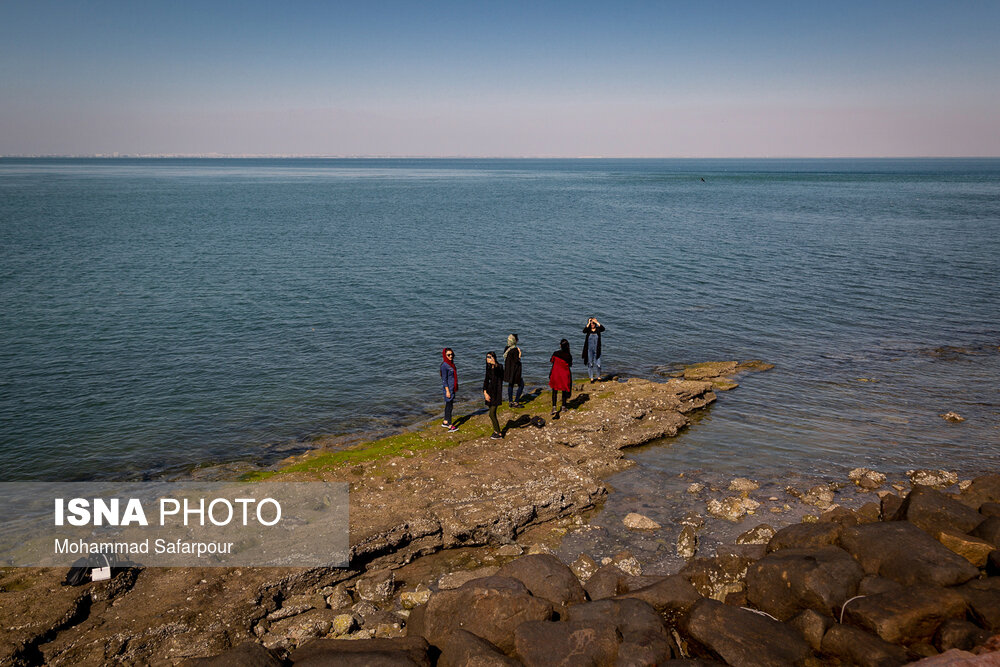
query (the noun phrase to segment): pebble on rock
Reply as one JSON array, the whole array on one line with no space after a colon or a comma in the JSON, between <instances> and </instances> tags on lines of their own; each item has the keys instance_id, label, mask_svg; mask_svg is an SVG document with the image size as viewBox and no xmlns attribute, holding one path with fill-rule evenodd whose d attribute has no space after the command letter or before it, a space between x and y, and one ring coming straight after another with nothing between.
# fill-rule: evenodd
<instances>
[{"instance_id":1,"label":"pebble on rock","mask_svg":"<svg viewBox=\"0 0 1000 667\"><path fill-rule=\"evenodd\" d=\"M661 528L660 524L646 516L634 512L626 515L623 520L624 526L630 530L639 530L648 531L657 530Z\"/></svg>"}]
</instances>

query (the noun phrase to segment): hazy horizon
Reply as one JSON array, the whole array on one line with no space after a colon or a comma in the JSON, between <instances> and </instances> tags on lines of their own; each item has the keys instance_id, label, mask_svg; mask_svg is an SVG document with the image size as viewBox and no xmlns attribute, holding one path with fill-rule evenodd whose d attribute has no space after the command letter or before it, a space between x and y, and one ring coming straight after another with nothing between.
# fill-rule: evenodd
<instances>
[{"instance_id":1,"label":"hazy horizon","mask_svg":"<svg viewBox=\"0 0 1000 667\"><path fill-rule=\"evenodd\" d=\"M991 157L1000 155L1000 48L993 31L1000 22L1000 4L985 2L846 2L831 6L804 6L791 2L738 3L627 2L613 7L589 2L486 5L453 2L361 4L305 2L282 8L264 2L206 3L42 2L0 4L0 156L135 156L615 158L750 158Z\"/></svg>"}]
</instances>

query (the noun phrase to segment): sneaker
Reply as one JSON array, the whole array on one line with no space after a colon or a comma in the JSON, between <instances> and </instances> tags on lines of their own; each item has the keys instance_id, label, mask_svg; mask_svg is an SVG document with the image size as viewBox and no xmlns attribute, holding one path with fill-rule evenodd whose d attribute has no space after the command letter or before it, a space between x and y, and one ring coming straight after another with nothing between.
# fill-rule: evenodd
<instances>
[{"instance_id":1,"label":"sneaker","mask_svg":"<svg viewBox=\"0 0 1000 667\"><path fill-rule=\"evenodd\" d=\"M450 428L451 424L447 422L444 422L440 425L444 428Z\"/></svg>"},{"instance_id":2,"label":"sneaker","mask_svg":"<svg viewBox=\"0 0 1000 667\"><path fill-rule=\"evenodd\" d=\"M456 426L452 424L447 427L449 432L455 432L459 430Z\"/></svg>"},{"instance_id":3,"label":"sneaker","mask_svg":"<svg viewBox=\"0 0 1000 667\"><path fill-rule=\"evenodd\" d=\"M560 417L560 413L558 412L553 412L551 416L552 419L554 420L558 420Z\"/></svg>"},{"instance_id":4,"label":"sneaker","mask_svg":"<svg viewBox=\"0 0 1000 667\"><path fill-rule=\"evenodd\" d=\"M504 437L499 433L493 433L490 437L491 440L496 440L501 439Z\"/></svg>"}]
</instances>

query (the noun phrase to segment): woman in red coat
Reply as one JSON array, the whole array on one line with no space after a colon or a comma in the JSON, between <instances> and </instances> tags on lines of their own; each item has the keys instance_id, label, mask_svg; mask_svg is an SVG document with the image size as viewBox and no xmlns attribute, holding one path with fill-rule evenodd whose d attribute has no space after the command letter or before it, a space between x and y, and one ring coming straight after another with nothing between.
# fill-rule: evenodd
<instances>
[{"instance_id":1,"label":"woman in red coat","mask_svg":"<svg viewBox=\"0 0 1000 667\"><path fill-rule=\"evenodd\" d=\"M550 359L552 366L549 376L549 385L552 390L552 419L558 419L561 409L565 407L570 394L572 383L571 371L572 357L568 340L562 339L560 343L560 349L553 354ZM562 393L561 408L557 408L557 395L560 391Z\"/></svg>"}]
</instances>

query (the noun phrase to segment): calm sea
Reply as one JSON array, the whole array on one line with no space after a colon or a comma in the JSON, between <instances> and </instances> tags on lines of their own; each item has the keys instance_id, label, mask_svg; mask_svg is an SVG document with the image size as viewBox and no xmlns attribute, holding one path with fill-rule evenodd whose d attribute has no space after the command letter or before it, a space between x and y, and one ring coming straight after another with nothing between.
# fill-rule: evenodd
<instances>
[{"instance_id":1,"label":"calm sea","mask_svg":"<svg viewBox=\"0 0 1000 667\"><path fill-rule=\"evenodd\" d=\"M760 358L777 364L771 372L748 376L683 437L636 454L649 470L704 469L724 472L841 471L864 463L888 471L929 466L972 471L1000 469L1000 160L120 160L2 159L0 171L0 480L134 478L179 472L201 463L273 459L318 435L398 427L429 417L439 408L440 349L454 347L464 396L478 395L486 351L501 350L508 331L520 334L528 384L544 382L549 354L567 336L578 354L588 315L605 323L604 370L654 377L661 366L702 360ZM937 416L952 409L967 419L952 425Z\"/></svg>"}]
</instances>

